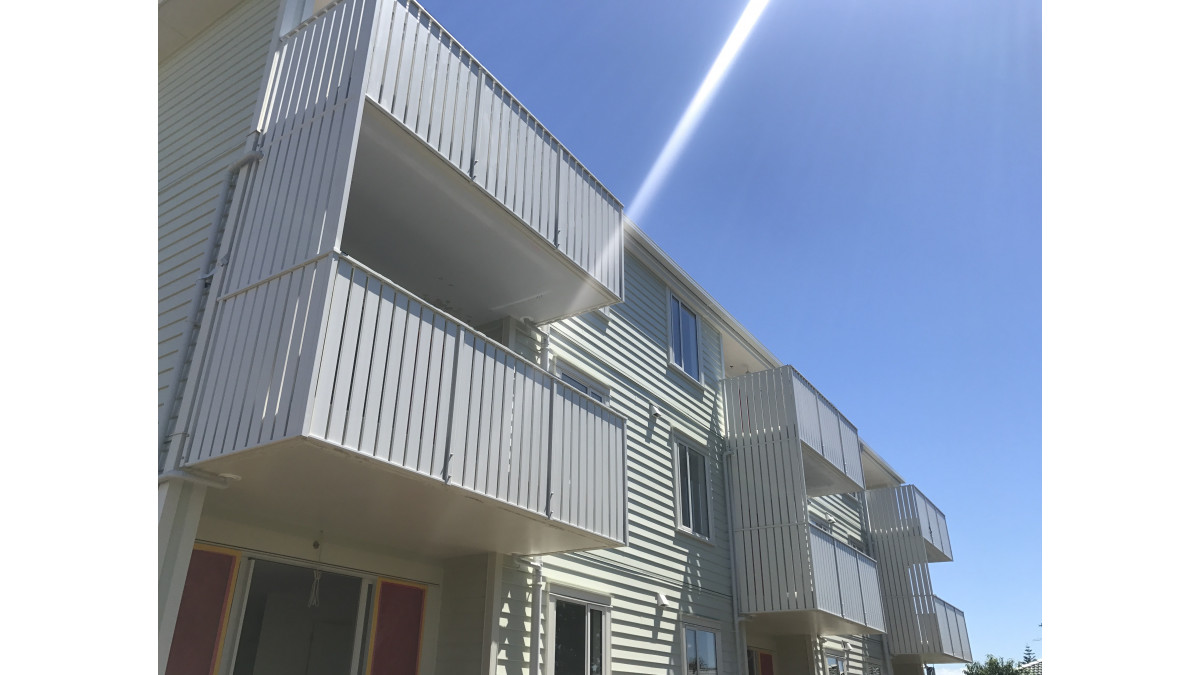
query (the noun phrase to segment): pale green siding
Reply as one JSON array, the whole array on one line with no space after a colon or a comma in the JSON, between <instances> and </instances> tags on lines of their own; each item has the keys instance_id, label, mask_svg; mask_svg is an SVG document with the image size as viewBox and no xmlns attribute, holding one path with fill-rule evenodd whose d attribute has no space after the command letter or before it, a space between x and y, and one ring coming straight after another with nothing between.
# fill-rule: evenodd
<instances>
[{"instance_id":1,"label":"pale green siding","mask_svg":"<svg viewBox=\"0 0 1200 675\"><path fill-rule=\"evenodd\" d=\"M611 597L611 652L614 673L659 673L680 668L681 615L691 615L720 627L721 673L735 673L739 659L732 618L731 582L721 419L717 385L723 366L719 334L705 314L705 307L675 288L701 319L701 385L669 365L668 330L669 287L646 262L631 253L626 256L626 302L612 307L608 319L595 312L550 325L548 343L555 365L565 365L610 391L609 406L626 417L629 475L629 547L545 557L544 564L548 583L575 586ZM673 438L677 435L706 455L710 492L711 536L708 542L677 530ZM532 579L528 572L515 566L505 570L506 614L502 616L500 673L515 675L528 661L528 647L515 648L530 616L527 605ZM649 412L651 403L661 409L663 417L652 421ZM668 606L660 609L655 598L659 592L668 596Z\"/></svg>"},{"instance_id":2,"label":"pale green siding","mask_svg":"<svg viewBox=\"0 0 1200 675\"><path fill-rule=\"evenodd\" d=\"M247 135L253 132L261 83L267 67L278 2L274 0L248 0L227 13L159 66L159 413L161 418L172 403L166 400L181 352L192 347L184 343L191 300L197 278L202 275L206 242L228 166L242 154Z\"/></svg>"}]
</instances>

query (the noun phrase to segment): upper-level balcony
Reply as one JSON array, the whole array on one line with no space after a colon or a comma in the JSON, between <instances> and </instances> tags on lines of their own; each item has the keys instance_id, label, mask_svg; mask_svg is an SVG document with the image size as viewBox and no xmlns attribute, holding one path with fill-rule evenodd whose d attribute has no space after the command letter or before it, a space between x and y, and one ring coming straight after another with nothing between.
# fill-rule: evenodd
<instances>
[{"instance_id":1,"label":"upper-level balcony","mask_svg":"<svg viewBox=\"0 0 1200 675\"><path fill-rule=\"evenodd\" d=\"M897 663L921 663L928 664L969 662L973 660L963 611L933 595L923 595L907 598L908 611L888 612L888 633L891 650Z\"/></svg>"},{"instance_id":2,"label":"upper-level balcony","mask_svg":"<svg viewBox=\"0 0 1200 675\"><path fill-rule=\"evenodd\" d=\"M865 502L870 519L871 530L876 536L893 533L908 533L924 542L926 562L950 562L953 558L945 515L921 491L911 484L867 490Z\"/></svg>"},{"instance_id":3,"label":"upper-level balcony","mask_svg":"<svg viewBox=\"0 0 1200 675\"><path fill-rule=\"evenodd\" d=\"M793 487L810 497L858 491L863 488L863 474L857 430L839 411L790 365L771 370L749 373L723 381L726 416L726 436L731 452L776 452L802 459L798 479Z\"/></svg>"},{"instance_id":4,"label":"upper-level balcony","mask_svg":"<svg viewBox=\"0 0 1200 675\"><path fill-rule=\"evenodd\" d=\"M619 302L623 296L622 205L525 107L413 0L337 0L282 37L272 63L259 126L263 158L253 170L249 189L257 195L246 210L232 264L235 289L333 249L349 254L430 303L475 327L506 316L543 323Z\"/></svg>"},{"instance_id":5,"label":"upper-level balcony","mask_svg":"<svg viewBox=\"0 0 1200 675\"><path fill-rule=\"evenodd\" d=\"M178 435L185 466L213 474L238 476L225 490L209 490L205 512L293 525L363 541L381 542L438 558L484 551L531 554L623 545L627 541L625 425L621 416L353 259L332 253L220 298L215 310L218 330L204 350L201 386L194 401L185 401L186 432Z\"/></svg>"},{"instance_id":6,"label":"upper-level balcony","mask_svg":"<svg viewBox=\"0 0 1200 675\"><path fill-rule=\"evenodd\" d=\"M781 635L841 635L881 633L886 628L876 561L810 524L743 530L736 533L735 556L742 613L752 618L756 631Z\"/></svg>"}]
</instances>

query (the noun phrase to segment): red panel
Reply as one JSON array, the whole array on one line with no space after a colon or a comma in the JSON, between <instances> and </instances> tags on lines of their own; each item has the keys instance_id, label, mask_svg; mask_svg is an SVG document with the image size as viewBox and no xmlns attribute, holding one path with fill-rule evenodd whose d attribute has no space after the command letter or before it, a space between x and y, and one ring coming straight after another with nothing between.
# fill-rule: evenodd
<instances>
[{"instance_id":1,"label":"red panel","mask_svg":"<svg viewBox=\"0 0 1200 675\"><path fill-rule=\"evenodd\" d=\"M418 668L425 590L419 587L381 580L378 587L375 624L371 650L370 675L416 675Z\"/></svg>"},{"instance_id":2,"label":"red panel","mask_svg":"<svg viewBox=\"0 0 1200 675\"><path fill-rule=\"evenodd\" d=\"M765 653L760 653L760 671L761 675L774 675L773 666L773 655Z\"/></svg>"},{"instance_id":3,"label":"red panel","mask_svg":"<svg viewBox=\"0 0 1200 675\"><path fill-rule=\"evenodd\" d=\"M166 675L211 675L216 668L222 632L238 556L227 553L197 549L192 552L166 669Z\"/></svg>"}]
</instances>

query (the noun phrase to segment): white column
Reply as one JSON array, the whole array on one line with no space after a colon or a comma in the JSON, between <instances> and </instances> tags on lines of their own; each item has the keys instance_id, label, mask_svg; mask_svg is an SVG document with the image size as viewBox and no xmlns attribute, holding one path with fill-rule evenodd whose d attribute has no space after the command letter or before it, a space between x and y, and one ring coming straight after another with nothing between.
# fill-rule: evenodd
<instances>
[{"instance_id":1,"label":"white column","mask_svg":"<svg viewBox=\"0 0 1200 675\"><path fill-rule=\"evenodd\" d=\"M158 575L159 659L159 675L164 673L170 649L185 581L206 492L205 486L174 478L161 478L159 485Z\"/></svg>"}]
</instances>

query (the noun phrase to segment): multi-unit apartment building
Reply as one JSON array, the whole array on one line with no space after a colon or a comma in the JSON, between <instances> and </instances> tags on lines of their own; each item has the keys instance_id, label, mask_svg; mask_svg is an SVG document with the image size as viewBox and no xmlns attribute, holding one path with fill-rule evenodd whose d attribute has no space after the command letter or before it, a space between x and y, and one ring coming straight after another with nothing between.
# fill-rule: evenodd
<instances>
[{"instance_id":1,"label":"multi-unit apartment building","mask_svg":"<svg viewBox=\"0 0 1200 675\"><path fill-rule=\"evenodd\" d=\"M925 664L970 660L963 614L932 594L927 565L951 559L945 516L861 441L856 427L804 377L770 353L635 225L600 181L421 7L409 0L159 0L160 129L159 673L682 674L919 673Z\"/></svg>"}]
</instances>

